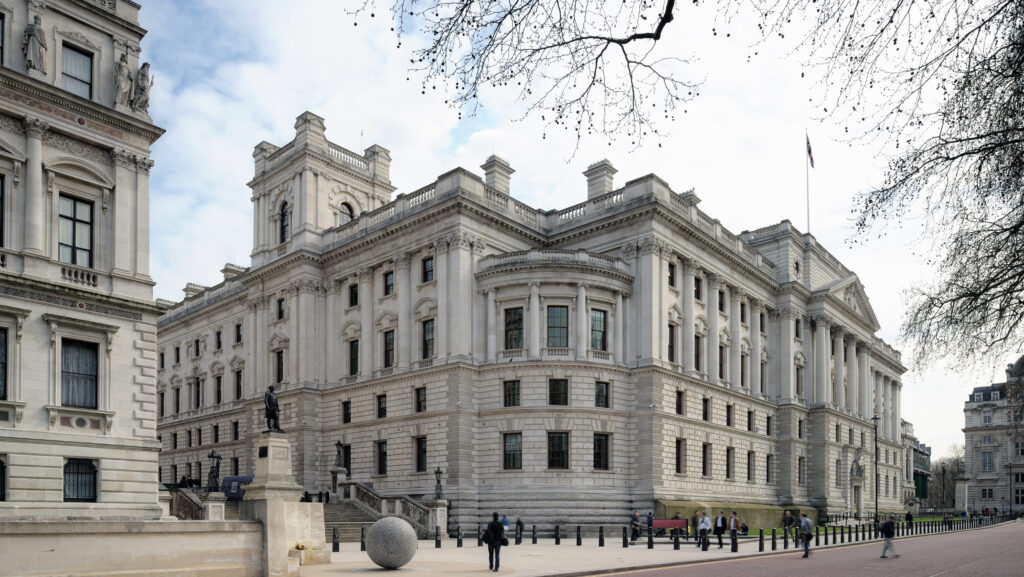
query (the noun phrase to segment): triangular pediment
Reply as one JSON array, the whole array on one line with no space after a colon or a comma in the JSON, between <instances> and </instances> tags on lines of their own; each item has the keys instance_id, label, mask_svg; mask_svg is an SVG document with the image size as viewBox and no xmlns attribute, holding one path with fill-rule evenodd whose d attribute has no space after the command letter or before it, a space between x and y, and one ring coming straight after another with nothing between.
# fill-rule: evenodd
<instances>
[{"instance_id":1,"label":"triangular pediment","mask_svg":"<svg viewBox=\"0 0 1024 577\"><path fill-rule=\"evenodd\" d=\"M864 320L876 332L880 327L863 285L855 275L826 283L813 292L817 295L826 294L834 304L838 302L854 315Z\"/></svg>"}]
</instances>

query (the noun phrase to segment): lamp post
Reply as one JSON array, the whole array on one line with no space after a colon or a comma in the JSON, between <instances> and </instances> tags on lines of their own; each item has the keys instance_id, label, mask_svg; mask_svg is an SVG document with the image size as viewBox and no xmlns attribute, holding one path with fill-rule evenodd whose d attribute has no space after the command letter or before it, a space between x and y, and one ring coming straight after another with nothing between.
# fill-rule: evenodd
<instances>
[{"instance_id":1,"label":"lamp post","mask_svg":"<svg viewBox=\"0 0 1024 577\"><path fill-rule=\"evenodd\" d=\"M434 472L436 482L435 489L435 499L440 500L443 498L442 487L442 477L443 473L439 466Z\"/></svg>"},{"instance_id":2,"label":"lamp post","mask_svg":"<svg viewBox=\"0 0 1024 577\"><path fill-rule=\"evenodd\" d=\"M222 458L215 450L211 450L208 456L210 466L208 475L207 492L219 492L219 468Z\"/></svg>"},{"instance_id":3,"label":"lamp post","mask_svg":"<svg viewBox=\"0 0 1024 577\"><path fill-rule=\"evenodd\" d=\"M873 427L874 453L874 522L877 527L878 521L878 510L879 488L879 483L880 477L878 471L878 443L877 436L878 424L880 417L876 414L872 417Z\"/></svg>"},{"instance_id":4,"label":"lamp post","mask_svg":"<svg viewBox=\"0 0 1024 577\"><path fill-rule=\"evenodd\" d=\"M940 508L945 508L945 483L946 477L947 465L944 463L941 468L942 474L941 483L942 491L941 493Z\"/></svg>"}]
</instances>

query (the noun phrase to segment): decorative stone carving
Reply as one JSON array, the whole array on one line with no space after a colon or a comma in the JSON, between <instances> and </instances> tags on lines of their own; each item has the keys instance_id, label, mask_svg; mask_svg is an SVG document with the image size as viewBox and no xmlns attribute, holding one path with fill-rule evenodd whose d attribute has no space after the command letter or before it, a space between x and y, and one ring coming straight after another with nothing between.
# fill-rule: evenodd
<instances>
[{"instance_id":1,"label":"decorative stone carving","mask_svg":"<svg viewBox=\"0 0 1024 577\"><path fill-rule=\"evenodd\" d=\"M633 258L636 254L637 249L636 244L631 242L623 246L622 249L623 258L628 259Z\"/></svg>"},{"instance_id":2,"label":"decorative stone carving","mask_svg":"<svg viewBox=\"0 0 1024 577\"><path fill-rule=\"evenodd\" d=\"M99 50L99 46L91 39L87 36L76 30L67 30L55 27L55 32L67 38L69 38L80 44L91 47L96 50Z\"/></svg>"},{"instance_id":3,"label":"decorative stone carving","mask_svg":"<svg viewBox=\"0 0 1024 577\"><path fill-rule=\"evenodd\" d=\"M154 79L149 73L150 65L147 61L140 68L135 76L134 83L134 89L131 101L131 109L136 112L148 113L149 99L149 95Z\"/></svg>"},{"instance_id":4,"label":"decorative stone carving","mask_svg":"<svg viewBox=\"0 0 1024 577\"><path fill-rule=\"evenodd\" d=\"M108 165L111 161L111 153L110 151L68 136L50 131L45 131L40 134L43 144L54 149L63 151L90 161L103 165ZM26 123L26 127L31 132L34 128L28 128Z\"/></svg>"},{"instance_id":5,"label":"decorative stone carving","mask_svg":"<svg viewBox=\"0 0 1024 577\"><path fill-rule=\"evenodd\" d=\"M386 517L374 522L366 533L365 543L367 553L371 560L382 568L391 570L400 568L412 560L417 548L417 538L415 530L407 521L397 517Z\"/></svg>"},{"instance_id":6,"label":"decorative stone carving","mask_svg":"<svg viewBox=\"0 0 1024 577\"><path fill-rule=\"evenodd\" d=\"M46 73L46 68L45 63L47 47L45 32L42 25L41 16L36 13L32 23L28 24L25 29L23 39L23 52L27 71L34 69Z\"/></svg>"},{"instance_id":7,"label":"decorative stone carving","mask_svg":"<svg viewBox=\"0 0 1024 577\"><path fill-rule=\"evenodd\" d=\"M112 156L116 165L126 168L133 168L136 164L136 159L134 155L122 149L113 151Z\"/></svg>"},{"instance_id":8,"label":"decorative stone carving","mask_svg":"<svg viewBox=\"0 0 1024 577\"><path fill-rule=\"evenodd\" d=\"M411 256L407 253L403 253L394 258L395 265L396 270L407 270L410 268Z\"/></svg>"},{"instance_id":9,"label":"decorative stone carving","mask_svg":"<svg viewBox=\"0 0 1024 577\"><path fill-rule=\"evenodd\" d=\"M49 128L49 124L44 121L32 118L26 118L23 123L25 132L30 137L39 138L43 138Z\"/></svg>"},{"instance_id":10,"label":"decorative stone carving","mask_svg":"<svg viewBox=\"0 0 1024 577\"><path fill-rule=\"evenodd\" d=\"M129 66L126 53L123 53L115 66L115 77L114 106L130 107L133 89L133 79L131 70Z\"/></svg>"},{"instance_id":11,"label":"decorative stone carving","mask_svg":"<svg viewBox=\"0 0 1024 577\"><path fill-rule=\"evenodd\" d=\"M26 130L24 120L15 118L4 114L0 114L0 130L20 135L24 135Z\"/></svg>"},{"instance_id":12,"label":"decorative stone carving","mask_svg":"<svg viewBox=\"0 0 1024 577\"><path fill-rule=\"evenodd\" d=\"M146 158L142 158L136 157L136 166L139 172L143 174L148 174L153 166L155 164L153 160Z\"/></svg>"}]
</instances>

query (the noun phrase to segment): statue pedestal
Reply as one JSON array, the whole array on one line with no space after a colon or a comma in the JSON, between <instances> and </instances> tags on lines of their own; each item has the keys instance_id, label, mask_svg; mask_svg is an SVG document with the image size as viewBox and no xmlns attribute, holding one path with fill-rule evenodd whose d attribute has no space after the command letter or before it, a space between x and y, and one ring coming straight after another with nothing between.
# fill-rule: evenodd
<instances>
[{"instance_id":1,"label":"statue pedestal","mask_svg":"<svg viewBox=\"0 0 1024 577\"><path fill-rule=\"evenodd\" d=\"M225 509L226 497L224 493L216 492L210 492L202 500L204 512L203 519L211 521L225 521Z\"/></svg>"},{"instance_id":2,"label":"statue pedestal","mask_svg":"<svg viewBox=\"0 0 1024 577\"><path fill-rule=\"evenodd\" d=\"M430 508L428 526L431 532L428 538L433 538L433 531L435 527L439 527L441 540L449 538L447 533L448 515L448 500L440 499L432 502L428 501Z\"/></svg>"}]
</instances>

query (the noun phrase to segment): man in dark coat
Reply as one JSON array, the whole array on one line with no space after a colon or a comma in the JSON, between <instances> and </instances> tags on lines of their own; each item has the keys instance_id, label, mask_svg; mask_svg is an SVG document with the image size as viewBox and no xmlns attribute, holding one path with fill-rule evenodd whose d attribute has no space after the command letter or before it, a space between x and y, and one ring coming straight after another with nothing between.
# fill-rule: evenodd
<instances>
[{"instance_id":1,"label":"man in dark coat","mask_svg":"<svg viewBox=\"0 0 1024 577\"><path fill-rule=\"evenodd\" d=\"M724 511L719 511L718 515L715 519L713 525L713 532L716 536L718 541L718 548L723 548L723 539L722 537L727 528L727 519L724 514Z\"/></svg>"},{"instance_id":2,"label":"man in dark coat","mask_svg":"<svg viewBox=\"0 0 1024 577\"><path fill-rule=\"evenodd\" d=\"M489 569L498 572L500 563L500 550L503 544L504 537L504 527L499 520L498 512L494 512L492 516L492 520L488 525L483 537L483 541L488 545Z\"/></svg>"}]
</instances>

